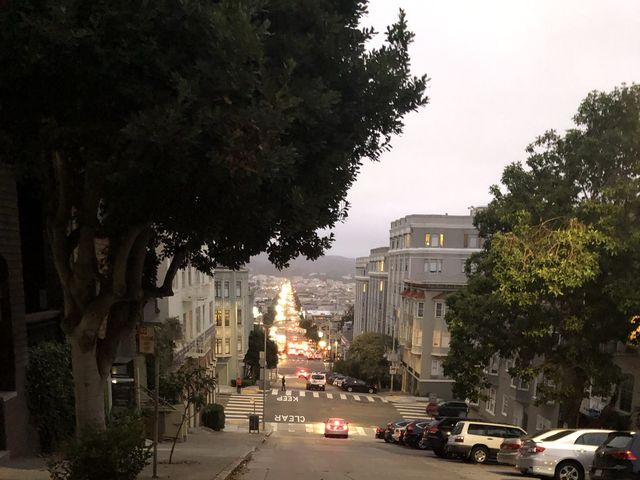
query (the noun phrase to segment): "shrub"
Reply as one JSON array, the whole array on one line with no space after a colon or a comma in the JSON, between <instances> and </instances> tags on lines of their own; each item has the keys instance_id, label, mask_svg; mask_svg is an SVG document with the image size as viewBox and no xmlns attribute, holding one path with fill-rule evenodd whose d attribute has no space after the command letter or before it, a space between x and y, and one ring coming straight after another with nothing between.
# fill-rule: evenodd
<instances>
[{"instance_id":1,"label":"shrub","mask_svg":"<svg viewBox=\"0 0 640 480\"><path fill-rule=\"evenodd\" d=\"M219 404L207 404L202 410L202 423L207 427L217 431L224 429L225 423L225 418L224 407Z\"/></svg>"},{"instance_id":2,"label":"shrub","mask_svg":"<svg viewBox=\"0 0 640 480\"><path fill-rule=\"evenodd\" d=\"M147 463L152 454L149 447L145 447L145 440L143 423L140 417L130 416L125 416L112 420L104 431L94 430L88 430L77 440L70 442L60 455L51 458L48 463L48 469L52 480L135 480Z\"/></svg>"},{"instance_id":3,"label":"shrub","mask_svg":"<svg viewBox=\"0 0 640 480\"><path fill-rule=\"evenodd\" d=\"M31 420L35 425L39 438L40 447L43 452L51 452L61 443L72 436L75 428L74 391L73 379L71 367L71 354L69 345L56 342L44 342L29 349L29 360L26 371L28 402Z\"/></svg>"}]
</instances>

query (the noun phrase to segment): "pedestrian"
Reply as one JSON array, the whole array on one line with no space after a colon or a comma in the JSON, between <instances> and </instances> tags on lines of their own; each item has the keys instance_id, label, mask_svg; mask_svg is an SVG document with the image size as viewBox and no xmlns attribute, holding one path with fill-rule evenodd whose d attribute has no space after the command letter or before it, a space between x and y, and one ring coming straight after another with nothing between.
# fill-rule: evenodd
<instances>
[{"instance_id":1,"label":"pedestrian","mask_svg":"<svg viewBox=\"0 0 640 480\"><path fill-rule=\"evenodd\" d=\"M282 379L282 391L285 391L286 389L286 384L285 377L283 374Z\"/></svg>"}]
</instances>

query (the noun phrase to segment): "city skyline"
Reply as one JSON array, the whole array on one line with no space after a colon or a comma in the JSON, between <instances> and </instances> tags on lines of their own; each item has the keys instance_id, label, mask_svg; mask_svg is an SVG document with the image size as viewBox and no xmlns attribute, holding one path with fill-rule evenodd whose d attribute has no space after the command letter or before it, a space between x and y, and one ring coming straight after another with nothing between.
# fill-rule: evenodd
<instances>
[{"instance_id":1,"label":"city skyline","mask_svg":"<svg viewBox=\"0 0 640 480\"><path fill-rule=\"evenodd\" d=\"M409 27L416 35L410 50L413 74L427 74L430 79L428 92L430 103L421 110L406 117L404 135L392 139L392 150L382 155L377 164L365 158L359 177L346 198L351 206L347 220L333 229L336 240L327 254L350 257L366 256L370 249L388 244L388 232L391 221L410 214L437 214L464 215L469 213L468 207L484 205L490 201L489 186L499 183L504 166L526 159L525 147L546 130L555 129L561 132L573 126L572 118L582 100L592 90L610 90L624 83L636 83L640 77L640 3L623 1L603 2L590 1L538 2L489 1L481 2L464 1L440 3L411 0L397 1L373 0L363 25L372 26L379 32L396 19L399 7L406 11Z\"/></svg>"}]
</instances>

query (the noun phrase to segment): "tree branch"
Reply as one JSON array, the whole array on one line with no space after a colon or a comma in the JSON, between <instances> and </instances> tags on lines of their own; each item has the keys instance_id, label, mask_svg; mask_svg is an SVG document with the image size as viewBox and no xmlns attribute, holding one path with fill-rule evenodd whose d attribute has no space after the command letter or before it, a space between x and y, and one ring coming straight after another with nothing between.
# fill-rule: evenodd
<instances>
[{"instance_id":1,"label":"tree branch","mask_svg":"<svg viewBox=\"0 0 640 480\"><path fill-rule=\"evenodd\" d=\"M113 290L116 296L122 297L126 295L129 289L127 283L128 278L127 275L129 260L132 249L137 239L145 227L142 225L136 225L128 229L118 247L115 257L113 271Z\"/></svg>"},{"instance_id":2,"label":"tree branch","mask_svg":"<svg viewBox=\"0 0 640 480\"><path fill-rule=\"evenodd\" d=\"M146 288L144 291L144 297L148 299L153 298L165 297L173 295L172 284L174 277L186 258L187 252L187 247L182 247L177 249L172 259L164 279L163 283L160 287L150 288Z\"/></svg>"},{"instance_id":3,"label":"tree branch","mask_svg":"<svg viewBox=\"0 0 640 480\"><path fill-rule=\"evenodd\" d=\"M147 225L137 237L130 252L130 258L129 267L127 273L127 280L129 296L139 301L143 299L144 295L142 288L142 280L146 256L146 251L151 235L151 228Z\"/></svg>"},{"instance_id":4,"label":"tree branch","mask_svg":"<svg viewBox=\"0 0 640 480\"><path fill-rule=\"evenodd\" d=\"M53 167L53 177L50 187L50 199L56 206L47 212L47 231L52 250L54 263L62 284L66 288L68 287L72 276L70 264L70 256L71 252L67 240L67 230L71 217L71 202L69 196L69 178L65 163L58 151L53 153L52 165Z\"/></svg>"}]
</instances>

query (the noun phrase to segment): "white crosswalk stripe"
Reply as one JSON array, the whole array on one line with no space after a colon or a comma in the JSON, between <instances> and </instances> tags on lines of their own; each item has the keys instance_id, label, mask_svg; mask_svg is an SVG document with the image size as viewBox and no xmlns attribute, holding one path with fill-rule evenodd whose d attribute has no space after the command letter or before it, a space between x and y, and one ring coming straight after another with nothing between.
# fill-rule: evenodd
<instances>
[{"instance_id":1,"label":"white crosswalk stripe","mask_svg":"<svg viewBox=\"0 0 640 480\"><path fill-rule=\"evenodd\" d=\"M267 431L280 432L286 434L291 433L296 434L323 435L325 426L324 422L289 423L267 422ZM373 438L375 435L375 427L369 426L362 426L349 424L349 437L369 437ZM242 431L247 429L248 419L242 422L236 420L225 425L225 430L230 431ZM260 430L262 430L262 424L260 424Z\"/></svg>"},{"instance_id":2,"label":"white crosswalk stripe","mask_svg":"<svg viewBox=\"0 0 640 480\"><path fill-rule=\"evenodd\" d=\"M347 398L345 394L340 394L340 399L345 400L347 399L345 398Z\"/></svg>"},{"instance_id":3,"label":"white crosswalk stripe","mask_svg":"<svg viewBox=\"0 0 640 480\"><path fill-rule=\"evenodd\" d=\"M243 420L248 419L248 416L255 413L261 418L263 414L263 399L262 395L244 395L232 394L229 399L225 408L225 417L228 419L241 419Z\"/></svg>"},{"instance_id":4,"label":"white crosswalk stripe","mask_svg":"<svg viewBox=\"0 0 640 480\"><path fill-rule=\"evenodd\" d=\"M393 404L396 409L404 419L409 420L423 418L427 418L426 411L426 404L418 402L405 403L401 402L393 402Z\"/></svg>"},{"instance_id":5,"label":"white crosswalk stripe","mask_svg":"<svg viewBox=\"0 0 640 480\"><path fill-rule=\"evenodd\" d=\"M369 396L367 396L367 398L369 402L373 402L375 401L373 397Z\"/></svg>"},{"instance_id":6,"label":"white crosswalk stripe","mask_svg":"<svg viewBox=\"0 0 640 480\"><path fill-rule=\"evenodd\" d=\"M300 391L299 393L299 397L304 397L306 396L306 392L304 391Z\"/></svg>"},{"instance_id":7,"label":"white crosswalk stripe","mask_svg":"<svg viewBox=\"0 0 640 480\"><path fill-rule=\"evenodd\" d=\"M357 401L360 401L360 397L357 395L353 395L353 399Z\"/></svg>"},{"instance_id":8,"label":"white crosswalk stripe","mask_svg":"<svg viewBox=\"0 0 640 480\"><path fill-rule=\"evenodd\" d=\"M328 399L333 399L333 394L329 393L326 394L326 395Z\"/></svg>"},{"instance_id":9,"label":"white crosswalk stripe","mask_svg":"<svg viewBox=\"0 0 640 480\"><path fill-rule=\"evenodd\" d=\"M389 403L389 400L382 396L372 395L365 395L348 392L343 393L323 391L287 390L283 392L283 391L276 389L270 389L267 395L276 396L283 395L304 398L311 395L314 398L325 398L331 400L351 400L361 402L366 402L373 403L377 401L384 403Z\"/></svg>"},{"instance_id":10,"label":"white crosswalk stripe","mask_svg":"<svg viewBox=\"0 0 640 480\"><path fill-rule=\"evenodd\" d=\"M319 393L317 392L313 392L313 397L315 398L319 398Z\"/></svg>"},{"instance_id":11,"label":"white crosswalk stripe","mask_svg":"<svg viewBox=\"0 0 640 480\"><path fill-rule=\"evenodd\" d=\"M271 392L272 395L276 395L278 394L278 390L276 389L272 389Z\"/></svg>"}]
</instances>

